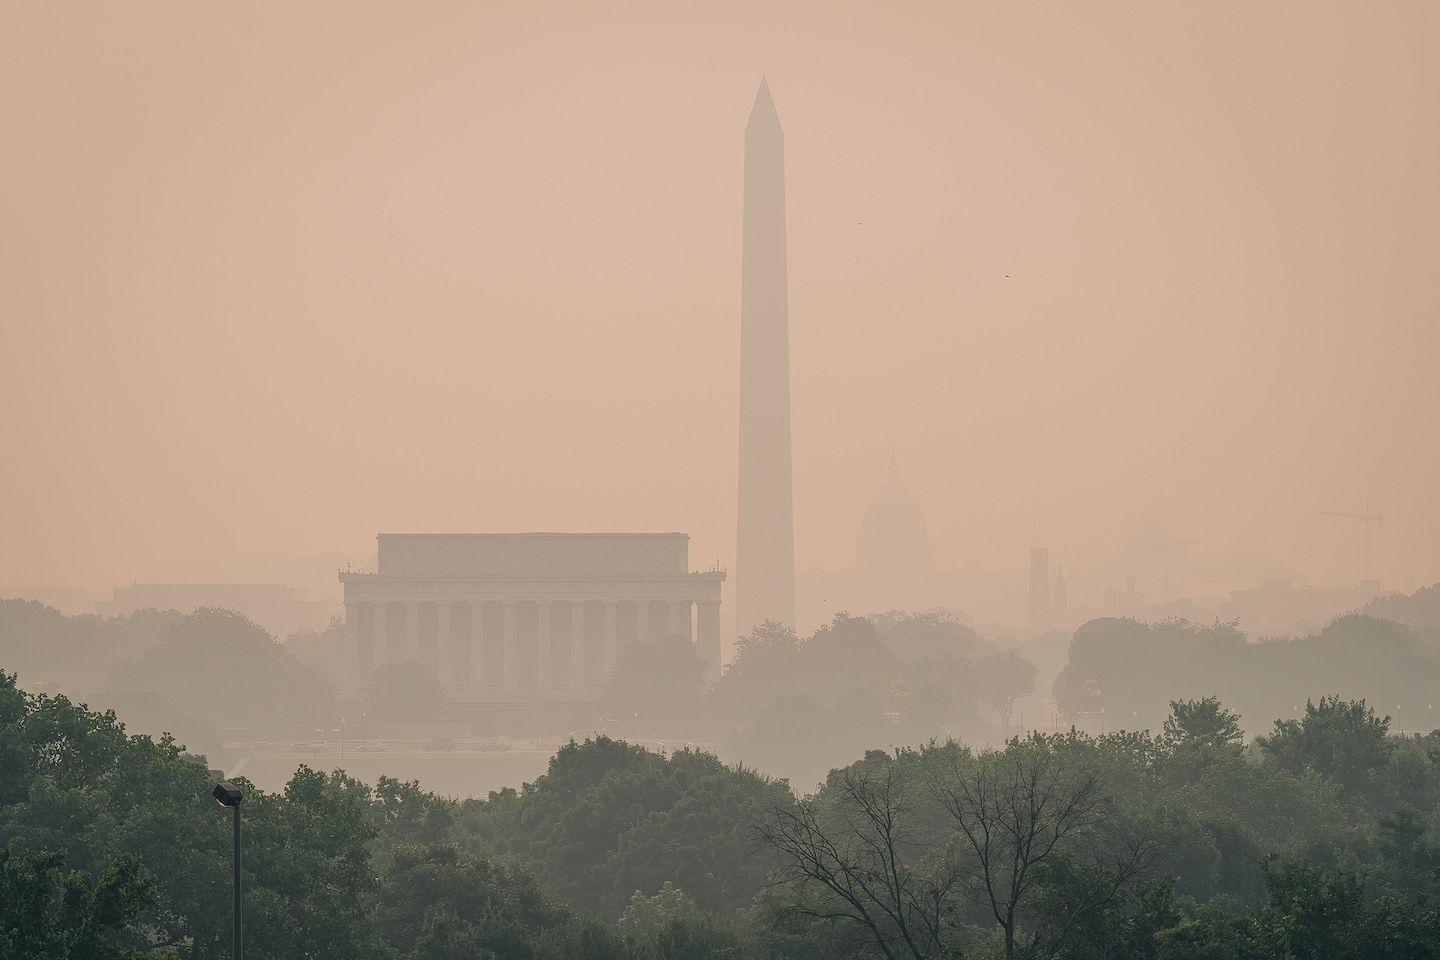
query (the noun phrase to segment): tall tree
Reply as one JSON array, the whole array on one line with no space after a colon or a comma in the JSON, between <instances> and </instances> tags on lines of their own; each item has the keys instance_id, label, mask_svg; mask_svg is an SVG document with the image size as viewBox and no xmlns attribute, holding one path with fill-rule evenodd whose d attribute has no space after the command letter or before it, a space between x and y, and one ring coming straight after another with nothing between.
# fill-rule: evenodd
<instances>
[{"instance_id":1,"label":"tall tree","mask_svg":"<svg viewBox=\"0 0 1440 960\"><path fill-rule=\"evenodd\" d=\"M860 930L888 960L927 960L944 955L947 916L959 877L948 862L916 863L917 846L914 835L916 811L911 789L898 763L878 757L879 761L837 773L828 787L832 795L825 803L812 797L774 808L754 825L760 841L783 857L775 880L792 887L795 895L782 913Z\"/></svg>"},{"instance_id":2,"label":"tall tree","mask_svg":"<svg viewBox=\"0 0 1440 960\"><path fill-rule=\"evenodd\" d=\"M1153 848L1146 839L1114 841L1095 860L1095 868L1104 875L1067 904L1062 914L1026 931L1026 911L1051 862L1081 853L1082 843L1097 829L1106 811L1107 796L1096 773L1068 768L1041 737L1026 741L1013 741L1005 751L972 756L956 749L949 754L949 761L931 781L938 799L951 818L975 868L969 892L976 901L988 909L1003 933L1006 959L1034 957L1063 942L1072 929L1086 917L1115 903L1128 885L1150 864Z\"/></svg>"},{"instance_id":3,"label":"tall tree","mask_svg":"<svg viewBox=\"0 0 1440 960\"><path fill-rule=\"evenodd\" d=\"M1215 696L1209 696L1199 699L1170 701L1171 715L1164 721L1163 730L1166 743L1174 748L1197 746L1215 749L1237 746L1242 742L1244 735L1239 715L1225 708Z\"/></svg>"}]
</instances>

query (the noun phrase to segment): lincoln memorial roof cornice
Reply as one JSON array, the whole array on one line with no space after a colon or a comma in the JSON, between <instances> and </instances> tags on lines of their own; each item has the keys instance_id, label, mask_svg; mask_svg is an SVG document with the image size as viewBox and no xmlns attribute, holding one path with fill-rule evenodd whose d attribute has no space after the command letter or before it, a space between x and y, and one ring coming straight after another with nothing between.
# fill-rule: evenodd
<instances>
[{"instance_id":1,"label":"lincoln memorial roof cornice","mask_svg":"<svg viewBox=\"0 0 1440 960\"><path fill-rule=\"evenodd\" d=\"M724 582L728 576L725 570L709 570L680 574L664 575L640 573L632 574L570 574L551 576L458 575L413 573L397 574L380 574L371 572L339 571L339 581L345 583L411 583L451 582L458 583L531 583L553 585L576 583L608 584L613 583L667 583Z\"/></svg>"}]
</instances>

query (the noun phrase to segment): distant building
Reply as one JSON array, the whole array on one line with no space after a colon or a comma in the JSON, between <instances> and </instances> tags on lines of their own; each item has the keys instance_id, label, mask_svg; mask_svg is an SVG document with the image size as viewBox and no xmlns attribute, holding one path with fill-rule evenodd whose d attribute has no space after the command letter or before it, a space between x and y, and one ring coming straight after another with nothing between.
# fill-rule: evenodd
<instances>
[{"instance_id":1,"label":"distant building","mask_svg":"<svg viewBox=\"0 0 1440 960\"><path fill-rule=\"evenodd\" d=\"M898 461L892 451L886 482L873 496L865 513L856 544L856 572L860 579L860 598L872 603L872 609L915 608L934 601L932 553L920 500L901 482Z\"/></svg>"},{"instance_id":2,"label":"distant building","mask_svg":"<svg viewBox=\"0 0 1440 960\"><path fill-rule=\"evenodd\" d=\"M103 617L129 615L142 609L174 610L187 615L200 607L216 607L236 610L280 640L303 629L322 631L330 621L330 609L324 600L310 600L305 590L281 584L171 584L137 583L127 587L114 588L112 600L95 602L96 613Z\"/></svg>"},{"instance_id":3,"label":"distant building","mask_svg":"<svg viewBox=\"0 0 1440 960\"><path fill-rule=\"evenodd\" d=\"M1193 539L1182 539L1166 529L1155 511L1151 509L1143 518L1140 527L1120 541L1114 562L1118 571L1136 575L1145 590L1149 592L1152 602L1163 602L1185 596L1191 566L1186 548L1200 542Z\"/></svg>"},{"instance_id":4,"label":"distant building","mask_svg":"<svg viewBox=\"0 0 1440 960\"><path fill-rule=\"evenodd\" d=\"M342 572L347 629L354 654L354 680L364 685L378 663L416 659L451 691L468 691L497 701L590 699L597 696L624 646L678 636L696 644L708 678L718 677L721 664L720 601L724 571L691 572L688 568L688 535L681 533L600 534L532 533L528 534L380 534L377 569L374 573Z\"/></svg>"},{"instance_id":5,"label":"distant building","mask_svg":"<svg viewBox=\"0 0 1440 960\"><path fill-rule=\"evenodd\" d=\"M1136 580L1135 576L1128 576L1126 580L1125 590L1107 590L1105 598L1105 609L1107 613L1112 615L1117 614L1128 616L1138 616L1144 613L1145 593L1136 589Z\"/></svg>"},{"instance_id":6,"label":"distant building","mask_svg":"<svg viewBox=\"0 0 1440 960\"><path fill-rule=\"evenodd\" d=\"M1222 616L1239 620L1242 627L1258 635L1302 635L1319 629L1333 616L1358 609L1379 594L1379 581L1361 581L1357 587L1321 587L1309 585L1295 586L1289 578L1264 579L1259 588L1231 590L1229 603L1222 605Z\"/></svg>"},{"instance_id":7,"label":"distant building","mask_svg":"<svg viewBox=\"0 0 1440 960\"><path fill-rule=\"evenodd\" d=\"M1051 621L1051 607L1049 569L1049 553L1046 547L1033 546L1030 551L1029 593L1027 608L1027 627L1032 630L1041 630L1047 628Z\"/></svg>"},{"instance_id":8,"label":"distant building","mask_svg":"<svg viewBox=\"0 0 1440 960\"><path fill-rule=\"evenodd\" d=\"M1068 588L1062 568L1057 563L1057 572L1051 595L1051 622L1053 626L1063 626L1068 620Z\"/></svg>"}]
</instances>

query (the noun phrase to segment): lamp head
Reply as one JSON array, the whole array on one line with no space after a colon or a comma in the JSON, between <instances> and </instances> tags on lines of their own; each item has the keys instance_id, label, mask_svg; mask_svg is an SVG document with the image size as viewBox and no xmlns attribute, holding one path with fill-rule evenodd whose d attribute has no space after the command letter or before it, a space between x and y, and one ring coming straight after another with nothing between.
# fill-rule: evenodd
<instances>
[{"instance_id":1,"label":"lamp head","mask_svg":"<svg viewBox=\"0 0 1440 960\"><path fill-rule=\"evenodd\" d=\"M238 787L227 781L223 781L214 788L213 795L219 804L226 807L238 807L243 800L243 796Z\"/></svg>"}]
</instances>

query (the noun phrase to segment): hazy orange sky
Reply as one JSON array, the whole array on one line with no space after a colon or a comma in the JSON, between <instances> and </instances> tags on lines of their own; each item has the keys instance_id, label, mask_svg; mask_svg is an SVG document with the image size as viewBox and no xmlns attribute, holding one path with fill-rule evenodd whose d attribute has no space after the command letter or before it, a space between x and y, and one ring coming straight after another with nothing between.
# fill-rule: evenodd
<instances>
[{"instance_id":1,"label":"hazy orange sky","mask_svg":"<svg viewBox=\"0 0 1440 960\"><path fill-rule=\"evenodd\" d=\"M0 397L6 424L0 473L0 578L100 589L181 569L190 558L346 554L363 563L377 531L688 530L695 566L734 562L742 130L761 74L768 76L787 136L796 543L798 566L848 567L863 511L896 445L906 482L925 505L938 568L1021 569L1033 527L1059 560L1106 556L1152 505L1172 530L1218 551L1251 551L1316 582L1354 579L1356 528L1322 509L1384 512L1377 569L1391 587L1440 579L1440 451L1433 422L1440 403L1438 13L1429 2L1135 3L48 3L0 2Z\"/></svg>"}]
</instances>

